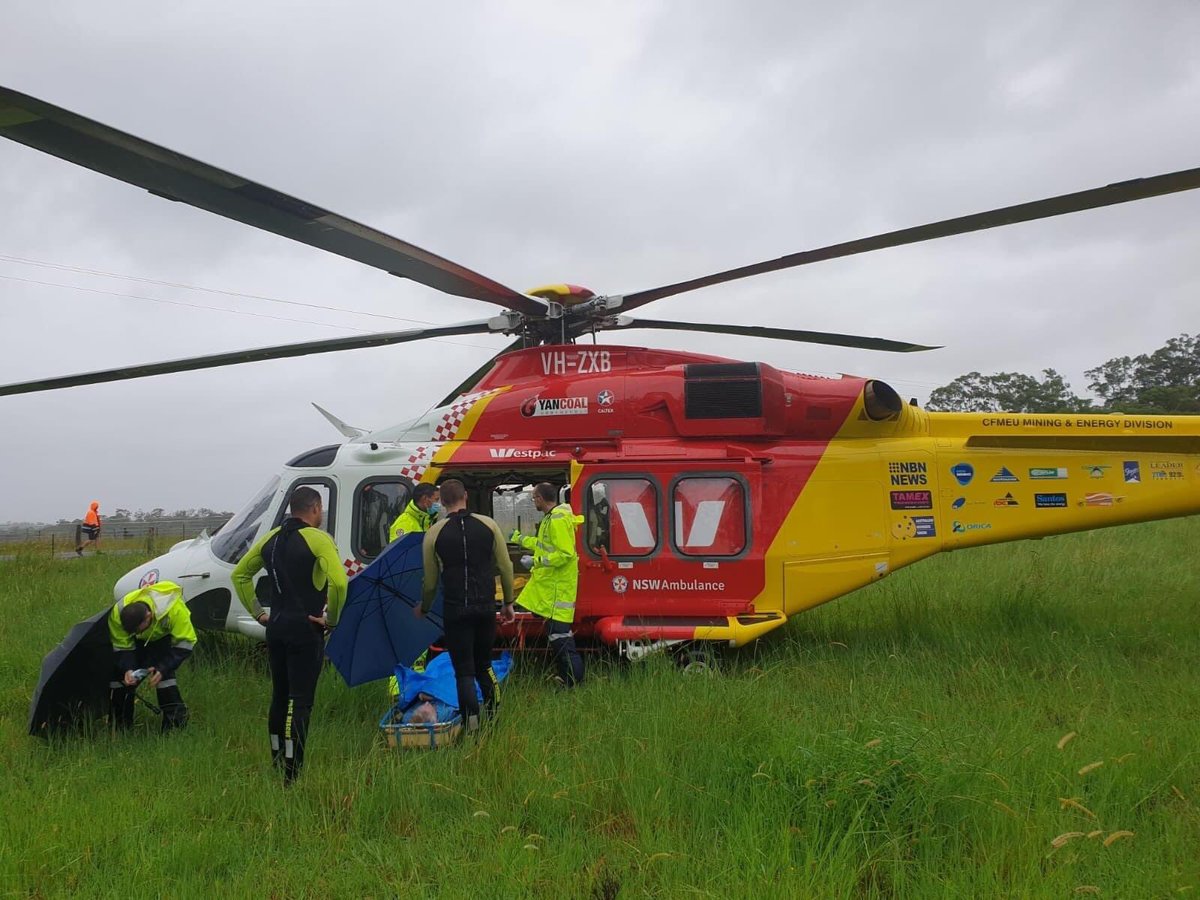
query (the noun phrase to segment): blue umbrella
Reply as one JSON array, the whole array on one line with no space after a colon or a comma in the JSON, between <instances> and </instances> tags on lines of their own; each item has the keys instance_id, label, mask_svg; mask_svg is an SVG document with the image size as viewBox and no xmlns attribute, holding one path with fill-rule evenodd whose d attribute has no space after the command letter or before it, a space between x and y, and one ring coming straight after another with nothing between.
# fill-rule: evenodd
<instances>
[{"instance_id":1,"label":"blue umbrella","mask_svg":"<svg viewBox=\"0 0 1200 900\"><path fill-rule=\"evenodd\" d=\"M326 653L350 687L392 675L396 665L409 666L444 630L441 613L442 599L440 587L433 608L423 620L415 619L412 609L420 604L423 575L422 545L423 535L413 533L392 543L369 565L350 580L346 599L338 624L327 644Z\"/></svg>"}]
</instances>

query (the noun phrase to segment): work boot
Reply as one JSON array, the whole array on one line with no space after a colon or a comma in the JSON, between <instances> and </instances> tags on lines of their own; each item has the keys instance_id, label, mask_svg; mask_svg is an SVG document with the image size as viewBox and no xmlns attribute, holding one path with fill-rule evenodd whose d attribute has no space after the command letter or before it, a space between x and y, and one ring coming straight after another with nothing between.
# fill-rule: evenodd
<instances>
[{"instance_id":1,"label":"work boot","mask_svg":"<svg viewBox=\"0 0 1200 900\"><path fill-rule=\"evenodd\" d=\"M82 557L83 555L82 548L78 547L75 550L77 556Z\"/></svg>"}]
</instances>

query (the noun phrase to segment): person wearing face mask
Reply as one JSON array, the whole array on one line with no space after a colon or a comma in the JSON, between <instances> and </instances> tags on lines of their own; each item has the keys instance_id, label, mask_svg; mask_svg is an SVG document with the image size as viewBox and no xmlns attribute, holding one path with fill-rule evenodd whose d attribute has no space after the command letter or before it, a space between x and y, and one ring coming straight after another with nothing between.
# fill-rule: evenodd
<instances>
[{"instance_id":1,"label":"person wearing face mask","mask_svg":"<svg viewBox=\"0 0 1200 900\"><path fill-rule=\"evenodd\" d=\"M442 510L437 486L430 483L420 483L415 486L410 500L405 509L393 522L389 530L389 542L411 533L424 533L428 531Z\"/></svg>"},{"instance_id":2,"label":"person wearing face mask","mask_svg":"<svg viewBox=\"0 0 1200 900\"><path fill-rule=\"evenodd\" d=\"M573 687L584 680L584 662L576 647L572 626L574 618L578 576L578 556L576 548L576 529L584 517L575 514L569 503L558 503L556 486L544 481L536 485L533 491L533 503L543 517L534 536L523 535L516 529L509 539L528 551L520 563L532 573L519 598L519 606L545 620L546 632L553 657L559 671L558 678L564 687Z\"/></svg>"},{"instance_id":3,"label":"person wearing face mask","mask_svg":"<svg viewBox=\"0 0 1200 900\"><path fill-rule=\"evenodd\" d=\"M424 482L416 485L412 492L412 496L404 511L395 520L389 528L389 542L393 542L410 533L422 534L427 533L443 510L440 500L440 492L436 485ZM393 701L399 697L399 682L393 674L388 680L388 692ZM428 649L414 663L412 667L415 671L422 671L427 657Z\"/></svg>"}]
</instances>

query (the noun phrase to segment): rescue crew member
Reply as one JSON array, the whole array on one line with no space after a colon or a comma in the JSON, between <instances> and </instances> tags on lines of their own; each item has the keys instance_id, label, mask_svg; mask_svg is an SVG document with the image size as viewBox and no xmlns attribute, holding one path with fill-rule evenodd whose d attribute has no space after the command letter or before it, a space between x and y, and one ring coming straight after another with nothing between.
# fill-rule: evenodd
<instances>
[{"instance_id":1,"label":"rescue crew member","mask_svg":"<svg viewBox=\"0 0 1200 900\"><path fill-rule=\"evenodd\" d=\"M144 676L156 690L157 704L161 711L163 732L187 725L188 709L181 696L176 679L176 670L192 654L197 638L181 588L173 582L162 581L144 585L128 593L113 606L108 618L109 635L115 653L114 678L109 682L113 725L119 730L126 730L133 725L136 688Z\"/></svg>"},{"instance_id":2,"label":"rescue crew member","mask_svg":"<svg viewBox=\"0 0 1200 900\"><path fill-rule=\"evenodd\" d=\"M81 526L81 534L87 538L83 543L77 545L75 551L78 556L82 556L84 548L90 544L94 544L98 554L99 552L99 541L101 529L101 520L99 514L99 501L92 501Z\"/></svg>"},{"instance_id":3,"label":"rescue crew member","mask_svg":"<svg viewBox=\"0 0 1200 900\"><path fill-rule=\"evenodd\" d=\"M440 499L439 488L434 484L423 482L416 485L413 490L412 497L405 509L393 522L389 530L389 543L409 533L426 534L443 508ZM399 685L396 675L391 675L388 680L389 696L395 701L399 696ZM414 662L411 668L415 671L423 671L428 658L428 648Z\"/></svg>"},{"instance_id":4,"label":"rescue crew member","mask_svg":"<svg viewBox=\"0 0 1200 900\"><path fill-rule=\"evenodd\" d=\"M552 483L543 482L536 485L533 491L533 501L536 509L544 514L535 536L524 536L516 529L509 539L531 552L521 558L521 564L532 573L519 598L521 608L546 619L546 630L552 654L559 671L558 676L566 688L584 681L584 663L576 647L572 627L575 611L578 576L578 557L576 547L576 527L584 518L575 514L568 503L557 504L557 490Z\"/></svg>"},{"instance_id":5,"label":"rescue crew member","mask_svg":"<svg viewBox=\"0 0 1200 900\"><path fill-rule=\"evenodd\" d=\"M448 514L427 532L422 544L424 573L422 603L413 612L420 619L433 606L440 574L443 587L445 645L455 672L459 707L466 732L477 730L480 722L480 709L475 690L476 682L484 700L484 711L489 717L495 714L499 698L499 686L493 669L491 656L496 634L495 577L499 570L503 593L502 618L507 622L513 621L513 569L502 532L493 518L467 512L465 486L458 479L449 479L441 484L441 494Z\"/></svg>"},{"instance_id":6,"label":"rescue crew member","mask_svg":"<svg viewBox=\"0 0 1200 900\"><path fill-rule=\"evenodd\" d=\"M336 624L347 591L347 579L336 544L319 526L323 518L322 498L313 488L299 487L290 495L290 517L269 532L252 547L234 569L232 579L240 601L256 620L265 625L273 694L267 718L274 766L283 770L285 784L290 784L301 772L312 705L324 655L324 631ZM266 613L254 594L253 575L266 568L270 611Z\"/></svg>"},{"instance_id":7,"label":"rescue crew member","mask_svg":"<svg viewBox=\"0 0 1200 900\"><path fill-rule=\"evenodd\" d=\"M394 541L405 534L412 533L424 533L428 531L442 508L439 502L439 488L432 483L422 482L415 486L411 498L404 511L394 520L389 530L389 542Z\"/></svg>"}]
</instances>

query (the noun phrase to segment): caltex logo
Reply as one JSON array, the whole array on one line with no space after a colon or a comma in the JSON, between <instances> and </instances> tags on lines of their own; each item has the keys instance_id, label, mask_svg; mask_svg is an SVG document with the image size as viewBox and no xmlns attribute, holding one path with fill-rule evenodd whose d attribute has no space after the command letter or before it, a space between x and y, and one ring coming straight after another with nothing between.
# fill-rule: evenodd
<instances>
[{"instance_id":1,"label":"caltex logo","mask_svg":"<svg viewBox=\"0 0 1200 900\"><path fill-rule=\"evenodd\" d=\"M597 397L597 401L600 406L610 406L613 404L615 397L614 393L610 390L602 390Z\"/></svg>"},{"instance_id":2,"label":"caltex logo","mask_svg":"<svg viewBox=\"0 0 1200 900\"><path fill-rule=\"evenodd\" d=\"M619 575L612 578L612 587L614 591L619 594L622 594L626 592L628 588L628 581L626 577Z\"/></svg>"}]
</instances>

